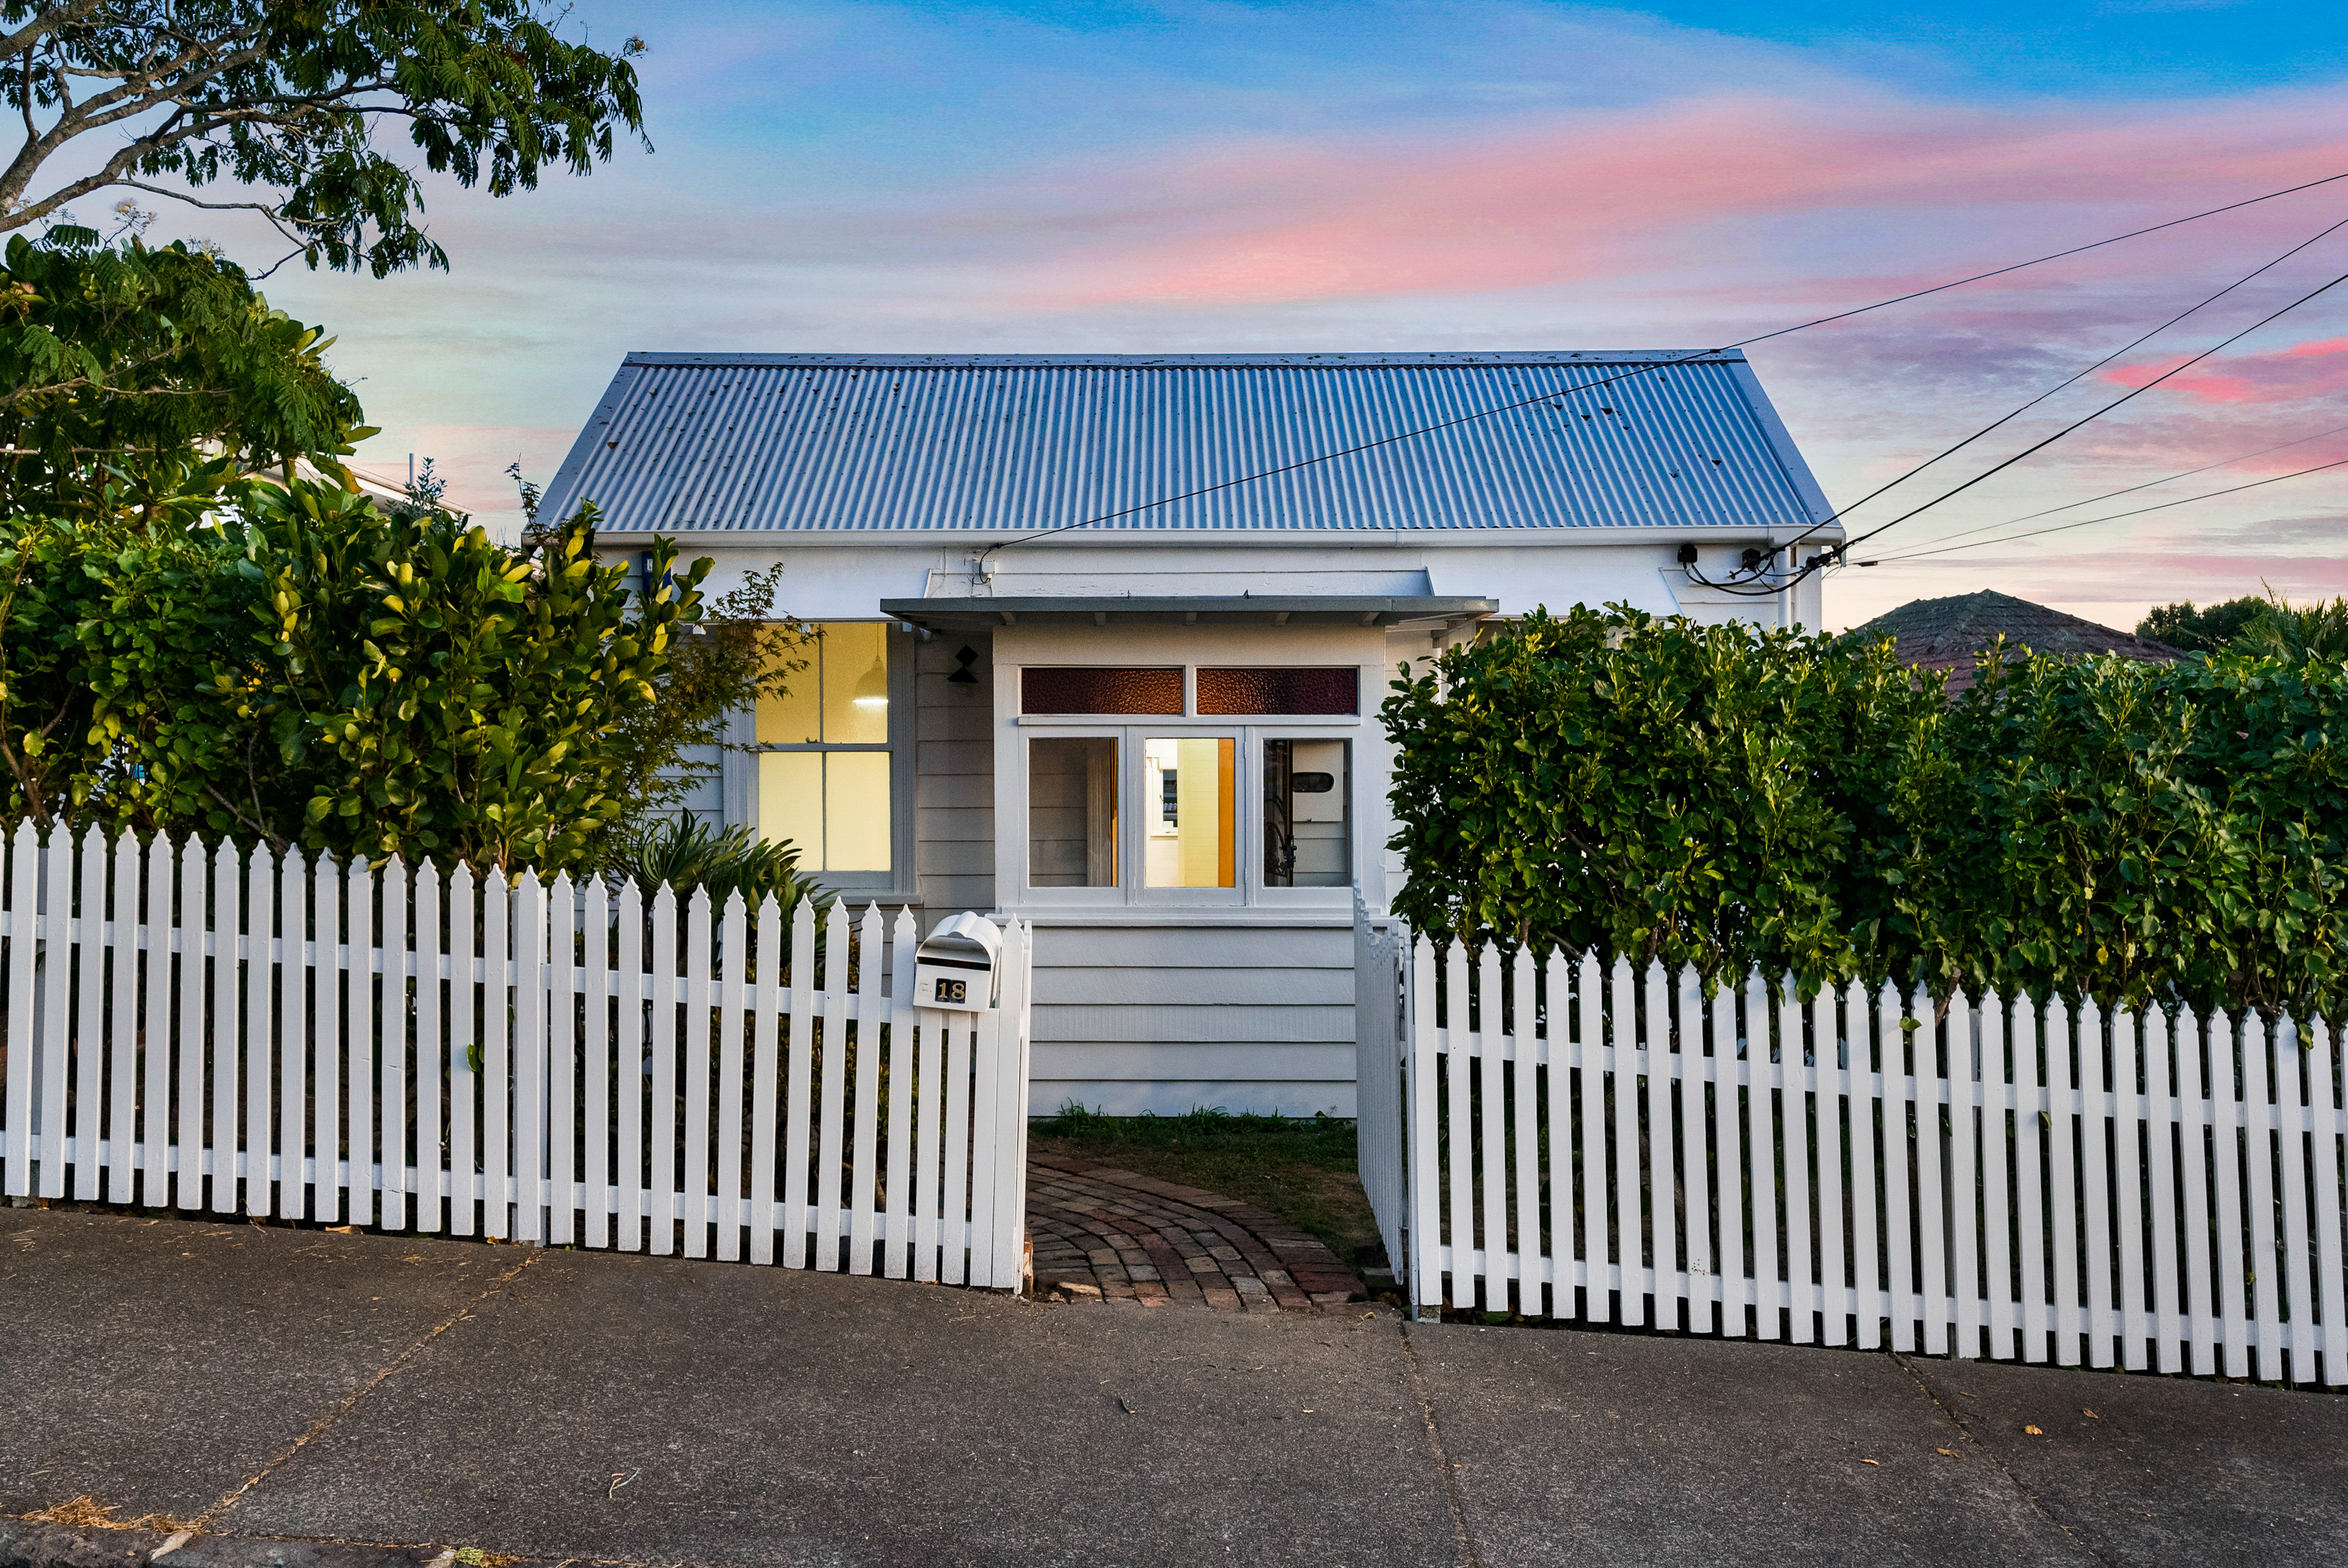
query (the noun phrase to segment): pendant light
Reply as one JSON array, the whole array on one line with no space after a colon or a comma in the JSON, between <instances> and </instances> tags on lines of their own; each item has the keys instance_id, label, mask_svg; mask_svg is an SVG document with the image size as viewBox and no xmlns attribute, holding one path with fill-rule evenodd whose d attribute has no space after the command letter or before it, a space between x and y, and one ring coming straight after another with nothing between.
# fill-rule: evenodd
<instances>
[{"instance_id":1,"label":"pendant light","mask_svg":"<svg viewBox=\"0 0 2348 1568\"><path fill-rule=\"evenodd\" d=\"M873 662L858 681L851 701L856 707L870 710L885 709L888 704L886 668L880 655L877 652Z\"/></svg>"}]
</instances>

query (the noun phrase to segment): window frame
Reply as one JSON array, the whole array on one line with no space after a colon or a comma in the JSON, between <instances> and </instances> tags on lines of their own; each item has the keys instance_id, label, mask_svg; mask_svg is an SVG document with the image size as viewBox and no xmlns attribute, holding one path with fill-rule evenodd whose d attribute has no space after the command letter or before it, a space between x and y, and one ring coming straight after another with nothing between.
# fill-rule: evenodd
<instances>
[{"instance_id":1,"label":"window frame","mask_svg":"<svg viewBox=\"0 0 2348 1568\"><path fill-rule=\"evenodd\" d=\"M1136 864L1128 774L1133 743L1124 727L1071 715L1066 722L1017 735L1014 750L1016 791L1016 885L1025 901L1072 907L1127 907ZM1030 786L1029 742L1039 738L1105 738L1116 740L1117 750L1117 881L1110 886L1039 886L1033 882L1032 791Z\"/></svg>"},{"instance_id":2,"label":"window frame","mask_svg":"<svg viewBox=\"0 0 2348 1568\"><path fill-rule=\"evenodd\" d=\"M912 708L918 698L914 667L919 639L902 621L877 618L831 617L787 623L818 628L839 623L884 626L889 692L888 739L878 743L767 743L757 741L755 711L745 715L742 731L750 738L749 822L753 835L758 834L757 805L761 758L769 753L881 753L890 756L890 838L891 866L889 871L810 871L806 874L829 891L873 898L911 899L916 881L912 860L914 845L912 760L915 754Z\"/></svg>"},{"instance_id":3,"label":"window frame","mask_svg":"<svg viewBox=\"0 0 2348 1568\"><path fill-rule=\"evenodd\" d=\"M1373 735L1363 713L1316 715L1202 715L1197 712L1197 673L1201 666L1324 669L1345 665L1330 658L1128 658L1079 661L1063 655L1000 661L997 689L1009 688L1004 733L1014 755L998 796L1003 807L997 821L999 902L1041 911L1236 913L1346 909L1376 860L1364 842L1373 815L1365 796ZM1057 735L1115 737L1119 744L1118 886L1100 888L1038 887L1032 883L1028 740ZM1148 739L1233 738L1236 747L1235 887L1228 888L1155 888L1145 886L1147 825L1152 815L1144 747ZM1265 825L1262 782L1265 741L1346 741L1349 883L1340 886L1271 886L1262 866ZM1023 671L1030 665L1066 668L1081 661L1108 668L1183 666L1184 712L1180 715L1031 714L1017 712ZM1385 671L1377 665L1359 664L1357 692L1375 692ZM1007 760L997 751L998 772Z\"/></svg>"}]
</instances>

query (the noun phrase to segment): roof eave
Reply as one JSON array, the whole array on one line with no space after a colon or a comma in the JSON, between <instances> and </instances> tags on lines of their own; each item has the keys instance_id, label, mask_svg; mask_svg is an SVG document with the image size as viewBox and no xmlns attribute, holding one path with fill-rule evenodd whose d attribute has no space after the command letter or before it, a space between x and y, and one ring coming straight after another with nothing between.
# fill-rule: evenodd
<instances>
[{"instance_id":1,"label":"roof eave","mask_svg":"<svg viewBox=\"0 0 2348 1568\"><path fill-rule=\"evenodd\" d=\"M1487 619L1499 610L1496 599L1465 596L1198 596L1146 598L1121 596L911 598L882 600L879 608L889 617L933 630L971 630L1015 625L1068 625L1348 626L1406 630L1440 630Z\"/></svg>"}]
</instances>

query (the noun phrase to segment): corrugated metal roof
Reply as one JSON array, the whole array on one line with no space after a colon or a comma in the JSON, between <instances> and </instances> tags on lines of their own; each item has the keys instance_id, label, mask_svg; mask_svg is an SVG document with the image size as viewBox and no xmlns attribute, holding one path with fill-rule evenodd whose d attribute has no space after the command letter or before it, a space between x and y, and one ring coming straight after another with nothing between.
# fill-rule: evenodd
<instances>
[{"instance_id":1,"label":"corrugated metal roof","mask_svg":"<svg viewBox=\"0 0 2348 1568\"><path fill-rule=\"evenodd\" d=\"M630 354L547 493L558 513L592 498L613 530L1029 531L1094 520L1100 532L1413 530L1675 526L1765 530L1803 528L1828 514L1824 500L1739 354L1694 358L1660 352L1598 353L1136 356Z\"/></svg>"}]
</instances>

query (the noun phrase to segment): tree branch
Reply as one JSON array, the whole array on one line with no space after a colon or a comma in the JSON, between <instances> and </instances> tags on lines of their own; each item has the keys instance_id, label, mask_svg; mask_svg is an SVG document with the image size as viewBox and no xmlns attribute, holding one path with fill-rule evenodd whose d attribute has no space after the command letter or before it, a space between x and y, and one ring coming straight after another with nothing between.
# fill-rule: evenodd
<instances>
[{"instance_id":1,"label":"tree branch","mask_svg":"<svg viewBox=\"0 0 2348 1568\"><path fill-rule=\"evenodd\" d=\"M0 56L30 53L32 47L43 38L80 19L98 8L104 0L75 0L70 4L55 6L35 17L16 31L0 37Z\"/></svg>"},{"instance_id":2,"label":"tree branch","mask_svg":"<svg viewBox=\"0 0 2348 1568\"><path fill-rule=\"evenodd\" d=\"M120 179L113 182L122 188L140 190L203 210L250 210L261 213L283 238L295 243L298 248L293 254L299 255L315 242L295 231L301 228L331 229L334 225L330 220L299 218L283 212L282 204L256 201L214 202L134 179ZM271 272L283 264L282 261L270 268Z\"/></svg>"}]
</instances>

